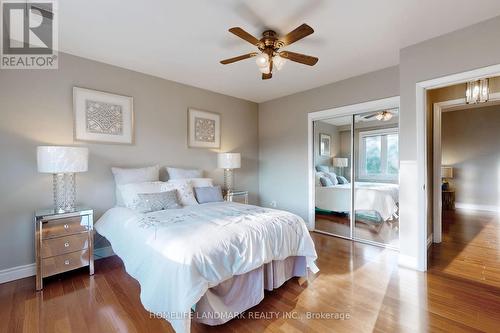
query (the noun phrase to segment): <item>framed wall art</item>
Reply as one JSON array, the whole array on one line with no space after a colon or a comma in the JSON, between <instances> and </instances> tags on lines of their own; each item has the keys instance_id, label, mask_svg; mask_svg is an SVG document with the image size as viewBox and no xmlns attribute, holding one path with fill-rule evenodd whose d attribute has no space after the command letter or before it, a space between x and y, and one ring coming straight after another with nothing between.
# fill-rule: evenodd
<instances>
[{"instance_id":1,"label":"framed wall art","mask_svg":"<svg viewBox=\"0 0 500 333\"><path fill-rule=\"evenodd\" d=\"M221 119L220 114L191 108L188 108L188 147L193 148L213 148L220 149L221 133Z\"/></svg>"},{"instance_id":2,"label":"framed wall art","mask_svg":"<svg viewBox=\"0 0 500 333\"><path fill-rule=\"evenodd\" d=\"M75 140L80 141L86 141L104 143L133 144L134 138L134 126L133 99L132 97L76 87L73 87L73 94L74 122L74 132Z\"/></svg>"}]
</instances>

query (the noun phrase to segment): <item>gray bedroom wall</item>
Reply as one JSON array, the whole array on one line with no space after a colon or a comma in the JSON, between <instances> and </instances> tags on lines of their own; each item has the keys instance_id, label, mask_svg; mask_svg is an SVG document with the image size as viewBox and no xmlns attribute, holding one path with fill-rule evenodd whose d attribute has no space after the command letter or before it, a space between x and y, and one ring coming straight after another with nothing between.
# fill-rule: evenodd
<instances>
[{"instance_id":1,"label":"gray bedroom wall","mask_svg":"<svg viewBox=\"0 0 500 333\"><path fill-rule=\"evenodd\" d=\"M450 181L455 191L457 206L464 204L478 206L490 206L495 208L500 206L500 196L499 192L500 176L499 172L500 168L500 105L442 113L442 164L454 167L454 178Z\"/></svg>"},{"instance_id":2,"label":"gray bedroom wall","mask_svg":"<svg viewBox=\"0 0 500 333\"><path fill-rule=\"evenodd\" d=\"M237 188L249 190L251 203L257 202L258 184L258 108L257 104L93 61L60 53L59 70L1 70L0 77L0 198L0 270L34 262L34 252L33 239L34 229L32 218L35 208L51 206L52 192L51 176L37 173L36 150L37 145L77 145L86 146L90 149L89 171L77 176L77 193L78 201L95 209L98 216L114 205L114 183L110 170L111 166L135 167L155 164L184 167L197 167L206 171L209 176L222 183L222 170L216 170L216 151L187 148L187 108L192 107L220 113L222 117L222 151L242 152L242 168L235 172ZM72 89L74 85L133 97L135 116L135 145L116 145L77 143L73 141ZM103 245L102 241L95 245Z\"/></svg>"},{"instance_id":3,"label":"gray bedroom wall","mask_svg":"<svg viewBox=\"0 0 500 333\"><path fill-rule=\"evenodd\" d=\"M325 122L319 121L314 122L314 161L315 165L326 165L332 168L332 157L337 155L340 150L340 144L339 133L336 126ZM331 139L330 156L321 156L319 147L320 143L320 134L326 134L330 135Z\"/></svg>"},{"instance_id":4,"label":"gray bedroom wall","mask_svg":"<svg viewBox=\"0 0 500 333\"><path fill-rule=\"evenodd\" d=\"M263 206L269 206L271 201L276 201L278 208L285 209L298 214L306 220L308 216L308 179L307 156L308 142L307 135L308 129L307 114L311 112L393 96L399 96L399 75L398 66L385 69L334 83L307 91L259 104L259 149L260 162L259 167L260 201Z\"/></svg>"},{"instance_id":5,"label":"gray bedroom wall","mask_svg":"<svg viewBox=\"0 0 500 333\"><path fill-rule=\"evenodd\" d=\"M400 50L400 72L401 98L400 121L400 156L401 162L400 177L406 177L412 184L400 187L400 202L406 202L408 206L400 205L400 238L406 240L400 244L400 252L409 258L415 258L418 262L422 262L424 254L418 252L420 242L418 230L419 226L418 215L415 208L418 207L417 197L424 189L413 175L418 174L417 165L417 125L416 102L416 84L419 82L475 69L500 63L500 43L498 43L498 31L500 31L500 16L465 28Z\"/></svg>"}]
</instances>

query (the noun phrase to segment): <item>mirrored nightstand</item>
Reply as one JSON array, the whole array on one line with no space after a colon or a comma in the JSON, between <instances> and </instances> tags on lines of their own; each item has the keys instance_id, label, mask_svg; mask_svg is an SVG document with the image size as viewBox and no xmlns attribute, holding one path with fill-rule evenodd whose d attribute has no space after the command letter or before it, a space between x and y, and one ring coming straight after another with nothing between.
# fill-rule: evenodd
<instances>
[{"instance_id":1,"label":"mirrored nightstand","mask_svg":"<svg viewBox=\"0 0 500 333\"><path fill-rule=\"evenodd\" d=\"M82 267L88 266L90 275L94 275L93 242L93 209L78 207L72 212L58 213L53 209L37 210L35 213L35 241L36 263L36 290L41 290L43 287L43 278L65 272Z\"/></svg>"},{"instance_id":2,"label":"mirrored nightstand","mask_svg":"<svg viewBox=\"0 0 500 333\"><path fill-rule=\"evenodd\" d=\"M231 191L226 193L225 198L226 201L232 202L236 202L246 204L248 204L248 191L243 191L233 190Z\"/></svg>"}]
</instances>

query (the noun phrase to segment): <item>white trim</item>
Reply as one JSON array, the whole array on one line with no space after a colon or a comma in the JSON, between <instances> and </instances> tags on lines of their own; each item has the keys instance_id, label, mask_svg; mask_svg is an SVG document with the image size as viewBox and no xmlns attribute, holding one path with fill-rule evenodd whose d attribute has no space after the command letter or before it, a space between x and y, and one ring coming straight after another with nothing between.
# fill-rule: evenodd
<instances>
[{"instance_id":1,"label":"white trim","mask_svg":"<svg viewBox=\"0 0 500 333\"><path fill-rule=\"evenodd\" d=\"M486 211L491 212L500 213L500 206L490 205L471 204L465 203L456 202L455 205L456 208L459 209L471 211Z\"/></svg>"},{"instance_id":2,"label":"white trim","mask_svg":"<svg viewBox=\"0 0 500 333\"><path fill-rule=\"evenodd\" d=\"M464 97L459 99L451 100L435 103L433 106L433 226L434 242L439 244L442 240L442 218L441 214L442 210L441 183L442 151L441 134L442 124L442 112L452 111L458 107L464 106L468 106ZM500 100L500 93L493 93L489 95L489 102L473 106L479 107L486 106L492 103L498 103ZM490 209L474 209L477 210L497 211L496 208L492 210L491 205ZM478 206L489 207L482 205L475 205ZM458 207L458 203L455 205Z\"/></svg>"},{"instance_id":3,"label":"white trim","mask_svg":"<svg viewBox=\"0 0 500 333\"><path fill-rule=\"evenodd\" d=\"M315 229L314 209L315 197L314 153L313 122L319 120L341 116L351 116L355 114L399 107L400 103L400 97L398 96L349 105L326 110L308 113L308 165L308 219L309 229ZM352 173L353 168L351 168Z\"/></svg>"},{"instance_id":4,"label":"white trim","mask_svg":"<svg viewBox=\"0 0 500 333\"><path fill-rule=\"evenodd\" d=\"M427 248L431 247L433 239L433 234L430 234L427 239Z\"/></svg>"},{"instance_id":5,"label":"white trim","mask_svg":"<svg viewBox=\"0 0 500 333\"><path fill-rule=\"evenodd\" d=\"M417 121L416 125L417 133L417 148L418 188L422 189L418 195L417 225L418 227L418 269L424 271L427 269L427 250L426 246L427 238L427 194L425 188L427 182L426 133L426 90L433 89L488 77L500 76L500 64L485 67L441 77L416 83L416 113Z\"/></svg>"},{"instance_id":6,"label":"white trim","mask_svg":"<svg viewBox=\"0 0 500 333\"><path fill-rule=\"evenodd\" d=\"M399 266L416 270L418 270L418 262L416 257L405 255L400 253L399 255L398 262Z\"/></svg>"},{"instance_id":7,"label":"white trim","mask_svg":"<svg viewBox=\"0 0 500 333\"><path fill-rule=\"evenodd\" d=\"M20 279L28 277L33 276L36 274L36 267L35 263L31 263L33 264L24 265L10 268L6 269L0 271L0 284Z\"/></svg>"}]
</instances>

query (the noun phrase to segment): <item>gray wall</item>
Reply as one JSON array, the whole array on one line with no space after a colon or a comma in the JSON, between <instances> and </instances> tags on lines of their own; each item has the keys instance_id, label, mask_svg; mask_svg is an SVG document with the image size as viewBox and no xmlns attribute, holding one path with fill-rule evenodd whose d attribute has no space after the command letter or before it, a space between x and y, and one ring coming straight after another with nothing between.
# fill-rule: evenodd
<instances>
[{"instance_id":1,"label":"gray wall","mask_svg":"<svg viewBox=\"0 0 500 333\"><path fill-rule=\"evenodd\" d=\"M77 145L88 146L90 150L89 172L77 175L77 192L78 201L95 209L98 216L114 205L114 184L110 170L111 166L141 166L154 164L202 168L218 181L222 182L222 172L216 169L216 151L187 148L187 108L192 107L222 113L222 151L242 152L242 169L236 170L236 186L250 190L251 202L257 202L258 184L258 108L257 104L81 58L60 53L59 70L2 70L0 74L0 157L0 269L33 263L34 258L32 214L36 208L50 206L52 197L51 176L37 173L36 164L36 146L41 145ZM134 97L135 125L135 145L115 145L75 143L73 137L72 86L85 87ZM101 240L96 246L105 245Z\"/></svg>"},{"instance_id":2,"label":"gray wall","mask_svg":"<svg viewBox=\"0 0 500 333\"><path fill-rule=\"evenodd\" d=\"M274 100L259 104L259 122L260 162L259 167L260 201L263 206L269 206L271 201L277 201L277 207L296 213L307 220L308 216L308 168L307 164L308 140L307 114L311 112L393 96L399 95L399 74L398 67L393 67L367 74Z\"/></svg>"},{"instance_id":3,"label":"gray wall","mask_svg":"<svg viewBox=\"0 0 500 333\"><path fill-rule=\"evenodd\" d=\"M500 105L442 113L442 164L454 167L454 177L451 182L456 191L456 202L463 204L500 207L500 195L499 191L500 185Z\"/></svg>"},{"instance_id":4,"label":"gray wall","mask_svg":"<svg viewBox=\"0 0 500 333\"><path fill-rule=\"evenodd\" d=\"M339 152L340 148L340 140L339 133L336 126L325 122L320 121L316 121L314 124L314 162L315 166L320 165L326 165L332 168L332 157L337 156ZM331 139L330 156L320 156L320 134L326 134L330 135Z\"/></svg>"}]
</instances>

